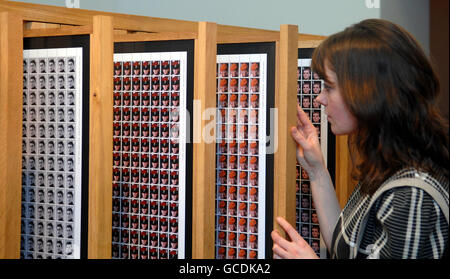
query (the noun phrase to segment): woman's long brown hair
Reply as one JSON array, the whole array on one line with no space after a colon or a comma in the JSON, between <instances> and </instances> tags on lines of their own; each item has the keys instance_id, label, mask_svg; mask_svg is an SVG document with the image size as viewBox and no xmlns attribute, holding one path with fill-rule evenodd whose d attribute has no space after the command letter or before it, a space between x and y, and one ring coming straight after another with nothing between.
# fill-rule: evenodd
<instances>
[{"instance_id":1,"label":"woman's long brown hair","mask_svg":"<svg viewBox=\"0 0 450 279\"><path fill-rule=\"evenodd\" d=\"M350 111L356 118L358 123L356 131L349 136L349 144L355 148L359 161L354 167L353 176L362 184L361 188L364 193L373 194L384 181L401 168L412 167L436 175L444 175L448 181L449 171L449 144L448 125L439 112L436 101L439 91L439 81L431 65L419 44L408 32L399 26L385 20L371 19L363 21L327 38L313 53L312 69L326 80L325 64L336 73L340 91Z\"/></svg>"}]
</instances>

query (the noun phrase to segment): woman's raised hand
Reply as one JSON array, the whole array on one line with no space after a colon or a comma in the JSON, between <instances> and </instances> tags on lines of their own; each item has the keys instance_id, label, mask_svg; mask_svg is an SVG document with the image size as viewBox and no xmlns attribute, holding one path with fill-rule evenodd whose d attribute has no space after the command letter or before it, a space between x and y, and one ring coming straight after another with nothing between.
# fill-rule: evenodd
<instances>
[{"instance_id":1,"label":"woman's raised hand","mask_svg":"<svg viewBox=\"0 0 450 279\"><path fill-rule=\"evenodd\" d=\"M316 129L313 125L306 113L297 105L297 127L291 127L291 134L297 144L297 160L301 165L307 172L311 180L314 180L316 173L322 171L326 168L319 140Z\"/></svg>"}]
</instances>

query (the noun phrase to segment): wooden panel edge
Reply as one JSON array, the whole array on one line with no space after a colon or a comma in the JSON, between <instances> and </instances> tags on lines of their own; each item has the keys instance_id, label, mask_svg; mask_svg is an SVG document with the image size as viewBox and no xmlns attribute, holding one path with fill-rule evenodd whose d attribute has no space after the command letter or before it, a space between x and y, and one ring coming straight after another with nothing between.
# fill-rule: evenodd
<instances>
[{"instance_id":1,"label":"wooden panel edge","mask_svg":"<svg viewBox=\"0 0 450 279\"><path fill-rule=\"evenodd\" d=\"M2 130L0 134L0 258L15 259L20 258L21 205L22 181L21 183L22 161L22 98L23 94L22 85L22 64L23 58L22 19L19 14L11 12L0 12L0 27L2 31L0 33L0 126Z\"/></svg>"},{"instance_id":2,"label":"wooden panel edge","mask_svg":"<svg viewBox=\"0 0 450 279\"><path fill-rule=\"evenodd\" d=\"M352 171L352 162L348 148L348 136L336 136L336 169L335 188L339 203L342 209L346 204L349 197L357 183L352 177L351 173Z\"/></svg>"},{"instance_id":3,"label":"wooden panel edge","mask_svg":"<svg viewBox=\"0 0 450 279\"><path fill-rule=\"evenodd\" d=\"M216 70L217 44L217 26L215 23L203 22L198 23L198 38L195 42L195 59L194 110L194 117L193 121L194 125L193 164L193 199L192 254L193 259L214 259L215 239L215 164L210 162L215 162L216 151L215 146L215 139L209 143L205 142L204 134L206 125L213 125L215 128L215 123L208 122L202 118L207 109L215 109L216 105L215 101L216 83L214 74Z\"/></svg>"},{"instance_id":4,"label":"wooden panel edge","mask_svg":"<svg viewBox=\"0 0 450 279\"><path fill-rule=\"evenodd\" d=\"M114 35L114 42L130 42L153 41L158 41L181 40L188 40L197 39L197 34L189 32L165 32L161 33L150 33L142 34L144 33L134 34L118 34Z\"/></svg>"},{"instance_id":5,"label":"wooden panel edge","mask_svg":"<svg viewBox=\"0 0 450 279\"><path fill-rule=\"evenodd\" d=\"M299 41L298 44L298 48L317 48L322 42L323 41L310 40L307 40L303 41Z\"/></svg>"},{"instance_id":6,"label":"wooden panel edge","mask_svg":"<svg viewBox=\"0 0 450 279\"><path fill-rule=\"evenodd\" d=\"M285 235L283 231L276 222L275 218L279 216L284 218L290 223L295 225L295 217L296 209L295 193L296 189L295 180L296 145L290 134L290 127L296 125L296 95L291 93L296 91L296 73L298 53L297 42L298 27L294 25L281 25L280 32L279 54L277 56L279 59L278 69L276 69L279 74L278 80L279 90L276 94L276 107L278 111L278 149L274 156L274 227L280 234Z\"/></svg>"},{"instance_id":7,"label":"wooden panel edge","mask_svg":"<svg viewBox=\"0 0 450 279\"><path fill-rule=\"evenodd\" d=\"M50 28L36 29L24 30L23 35L25 37L43 37L56 36L60 36L79 35L92 34L93 29L91 25L87 26L69 26L57 28Z\"/></svg>"},{"instance_id":8,"label":"wooden panel edge","mask_svg":"<svg viewBox=\"0 0 450 279\"><path fill-rule=\"evenodd\" d=\"M89 208L88 245L88 257L92 259L100 259L111 258L112 226L112 175L113 103L113 18L104 16L95 16L93 22L93 32L91 36L91 69L90 92L90 114L89 157Z\"/></svg>"}]
</instances>

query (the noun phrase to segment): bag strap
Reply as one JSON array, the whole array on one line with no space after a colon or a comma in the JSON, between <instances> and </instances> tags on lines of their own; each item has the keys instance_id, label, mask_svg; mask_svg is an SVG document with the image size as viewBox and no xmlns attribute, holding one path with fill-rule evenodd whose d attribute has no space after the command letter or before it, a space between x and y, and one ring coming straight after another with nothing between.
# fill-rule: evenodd
<instances>
[{"instance_id":1,"label":"bag strap","mask_svg":"<svg viewBox=\"0 0 450 279\"><path fill-rule=\"evenodd\" d=\"M445 216L447 223L449 223L449 208L448 199L446 201L443 195L433 186L424 180L419 178L401 178L392 181L386 184L382 187L381 191L377 191L372 198L371 204L368 206L371 207L374 202L385 192L389 190L397 187L401 187L406 185L416 187L421 189L431 196L434 200L438 204Z\"/></svg>"}]
</instances>

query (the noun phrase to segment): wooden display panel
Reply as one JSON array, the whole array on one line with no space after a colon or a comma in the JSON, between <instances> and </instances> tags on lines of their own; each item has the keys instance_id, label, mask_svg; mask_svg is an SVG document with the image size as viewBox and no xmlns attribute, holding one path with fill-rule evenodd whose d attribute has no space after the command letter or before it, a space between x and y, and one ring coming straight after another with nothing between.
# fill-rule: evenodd
<instances>
[{"instance_id":1,"label":"wooden display panel","mask_svg":"<svg viewBox=\"0 0 450 279\"><path fill-rule=\"evenodd\" d=\"M89 222L88 235L89 243L88 258L109 258L111 254L111 230L112 220L110 212L112 205L111 197L112 193L112 156L113 144L112 140L113 110L113 96L111 95L113 84L109 82L113 76L113 40L134 40L195 39L195 101L194 105L200 112L193 115L194 124L193 197L193 241L192 258L214 258L214 189L215 165L210 163L215 160L215 143L202 141L204 132L211 124L216 125L209 119L204 119L202 114L207 108L215 108L215 76L210 74L215 70L217 42L226 43L273 41L291 41L294 33L291 28L282 28L283 34L290 34L288 38L281 36L280 32L230 26L218 25L214 23L175 20L118 14L7 1L0 1L0 11L18 12L22 18L6 25L11 32L2 32L2 47L0 55L2 69L11 68L11 60L5 64L5 52L12 59L17 56L11 54L13 49L17 52L16 35L30 37L64 36L82 34L91 34L91 65L89 131L90 135L89 152ZM285 81L290 84L291 78L283 78L283 73L293 62L283 64L277 59L277 74L276 89L278 93ZM276 198L275 203L283 213L275 213L289 216L290 209L283 210L283 199L287 201L289 197L281 195ZM290 58L292 46L284 48L282 42L277 42L277 58L283 53ZM2 188L1 198L13 197L19 188ZM8 145L5 159L14 158L13 152L20 149L20 140L15 149ZM316 36L298 34L298 39L307 43L315 41ZM2 93L7 83L8 92L14 92L12 83L6 81L2 70ZM6 217L0 218L0 222L20 217L18 211ZM18 242L8 241L7 247L18 246ZM8 171L8 175L2 173L1 177L7 177L15 171ZM279 189L284 192L289 183ZM15 71L8 71L8 75L14 75ZM16 171L20 172L20 159ZM20 130L21 124L14 128ZM18 250L12 253L18 256ZM288 57L283 61L291 61ZM293 85L287 85L288 90ZM0 98L6 98L4 93ZM14 163L9 166L14 169ZM8 224L15 223L9 220Z\"/></svg>"}]
</instances>

